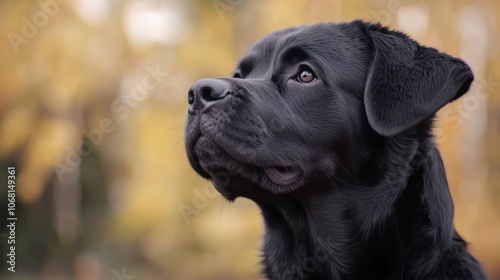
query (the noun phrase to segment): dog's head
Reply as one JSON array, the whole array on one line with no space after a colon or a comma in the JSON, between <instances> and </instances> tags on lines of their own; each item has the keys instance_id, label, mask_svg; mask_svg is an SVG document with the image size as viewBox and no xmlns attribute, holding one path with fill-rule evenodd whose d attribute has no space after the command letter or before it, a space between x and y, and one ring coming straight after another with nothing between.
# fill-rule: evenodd
<instances>
[{"instance_id":1,"label":"dog's head","mask_svg":"<svg viewBox=\"0 0 500 280\"><path fill-rule=\"evenodd\" d=\"M465 94L474 78L471 71L463 61L420 45L403 34L377 25L356 21L348 24L317 24L277 31L258 42L241 60L231 78L203 79L193 84L188 94L189 107L185 143L190 163L201 176L211 179L218 191L231 200L238 196L256 197L260 193L273 194L289 193L310 185L312 178L335 176L342 172L356 176L375 151L377 141L409 131L423 123L429 123L439 108Z\"/></svg>"}]
</instances>

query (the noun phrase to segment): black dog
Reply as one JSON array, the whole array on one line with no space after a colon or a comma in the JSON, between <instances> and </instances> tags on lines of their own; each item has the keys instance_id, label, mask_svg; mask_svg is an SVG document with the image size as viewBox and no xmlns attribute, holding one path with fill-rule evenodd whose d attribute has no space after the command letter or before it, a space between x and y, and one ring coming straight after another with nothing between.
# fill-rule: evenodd
<instances>
[{"instance_id":1,"label":"black dog","mask_svg":"<svg viewBox=\"0 0 500 280\"><path fill-rule=\"evenodd\" d=\"M419 44L403 34L378 25L355 21L347 24L320 24L280 30L259 41L240 62L232 78L203 79L195 83L188 92L189 110L186 131L186 148L191 165L202 176L211 180L219 192L230 201L240 196L254 200L261 209L266 227L263 250L264 273L270 279L487 279L478 262L467 251L467 244L453 228L453 207L441 158L432 138L431 129L435 113L442 107L467 92L473 79L471 71L463 61Z\"/></svg>"}]
</instances>

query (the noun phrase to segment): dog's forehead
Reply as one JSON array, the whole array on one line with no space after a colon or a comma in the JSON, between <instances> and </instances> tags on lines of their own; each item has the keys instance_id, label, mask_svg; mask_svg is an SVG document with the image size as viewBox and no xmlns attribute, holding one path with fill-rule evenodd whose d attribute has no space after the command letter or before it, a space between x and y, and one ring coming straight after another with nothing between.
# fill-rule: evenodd
<instances>
[{"instance_id":1,"label":"dog's forehead","mask_svg":"<svg viewBox=\"0 0 500 280\"><path fill-rule=\"evenodd\" d=\"M304 25L304 26L288 28L276 31L258 41L247 53L240 61L240 65L251 64L255 64L261 62L268 63L272 61L286 50L292 47L301 47L304 49L315 50L314 53L318 54L338 51L340 49L346 49L346 42L345 37L340 24L330 23L321 23L323 24Z\"/></svg>"}]
</instances>

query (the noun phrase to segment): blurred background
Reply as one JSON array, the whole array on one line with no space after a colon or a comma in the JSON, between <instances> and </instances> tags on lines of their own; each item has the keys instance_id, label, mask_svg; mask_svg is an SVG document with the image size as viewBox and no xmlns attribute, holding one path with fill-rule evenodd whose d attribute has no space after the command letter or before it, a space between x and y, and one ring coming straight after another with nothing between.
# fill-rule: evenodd
<instances>
[{"instance_id":1,"label":"blurred background","mask_svg":"<svg viewBox=\"0 0 500 280\"><path fill-rule=\"evenodd\" d=\"M277 29L322 21L348 21L359 18L384 24L404 31L420 42L466 60L475 72L476 79L470 92L463 98L440 111L435 133L444 159L456 209L455 222L458 230L471 244L471 250L483 264L492 279L500 279L500 95L500 82L500 2L493 0L404 1L392 0L327 0L305 1L251 0L66 0L4 1L0 1L0 207L0 279L75 279L79 280L188 279L261 279L259 261L262 224L257 207L251 201L240 199L230 205L216 193L208 182L201 179L189 167L183 146L183 129L187 107L187 91L191 84L202 77L224 76L230 74L238 59L256 40ZM7 189L7 166L17 166L16 245L16 273L7 271Z\"/></svg>"}]
</instances>

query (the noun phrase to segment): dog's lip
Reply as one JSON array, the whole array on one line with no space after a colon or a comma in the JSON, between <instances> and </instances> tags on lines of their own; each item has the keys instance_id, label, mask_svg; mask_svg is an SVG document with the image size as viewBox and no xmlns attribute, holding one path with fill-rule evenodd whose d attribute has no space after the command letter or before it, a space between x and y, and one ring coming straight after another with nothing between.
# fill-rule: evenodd
<instances>
[{"instance_id":1,"label":"dog's lip","mask_svg":"<svg viewBox=\"0 0 500 280\"><path fill-rule=\"evenodd\" d=\"M301 169L297 167L293 166L285 166L281 165L273 166L266 166L264 167L254 163L250 162L241 161L239 157L234 157L227 151L221 147L224 152L233 159L237 162L244 166L248 166L250 168L254 168L262 170L268 179L273 183L280 186L287 186L297 181L302 173ZM192 161L193 168L203 177L209 179L214 170L214 166L211 166L210 170L205 169L202 165L199 159L199 155L195 152L190 153ZM206 137L203 133L198 133L192 140L189 146L190 151L194 151L196 146L201 138ZM226 166L221 165L215 169L221 170L225 170ZM229 170L234 172L236 170ZM245 174L240 174L243 176Z\"/></svg>"},{"instance_id":2,"label":"dog's lip","mask_svg":"<svg viewBox=\"0 0 500 280\"><path fill-rule=\"evenodd\" d=\"M208 179L210 176L207 170L206 170L201 166L198 154L194 152L188 152L188 157L194 169L203 177ZM203 135L201 133L197 133L193 138L193 140L189 146L188 149L190 151L194 151L196 145Z\"/></svg>"},{"instance_id":3,"label":"dog's lip","mask_svg":"<svg viewBox=\"0 0 500 280\"><path fill-rule=\"evenodd\" d=\"M264 171L268 178L274 183L280 185L287 185L292 183L296 181L299 177L301 173L301 172L298 168L288 166L290 167L274 167L264 168Z\"/></svg>"}]
</instances>

